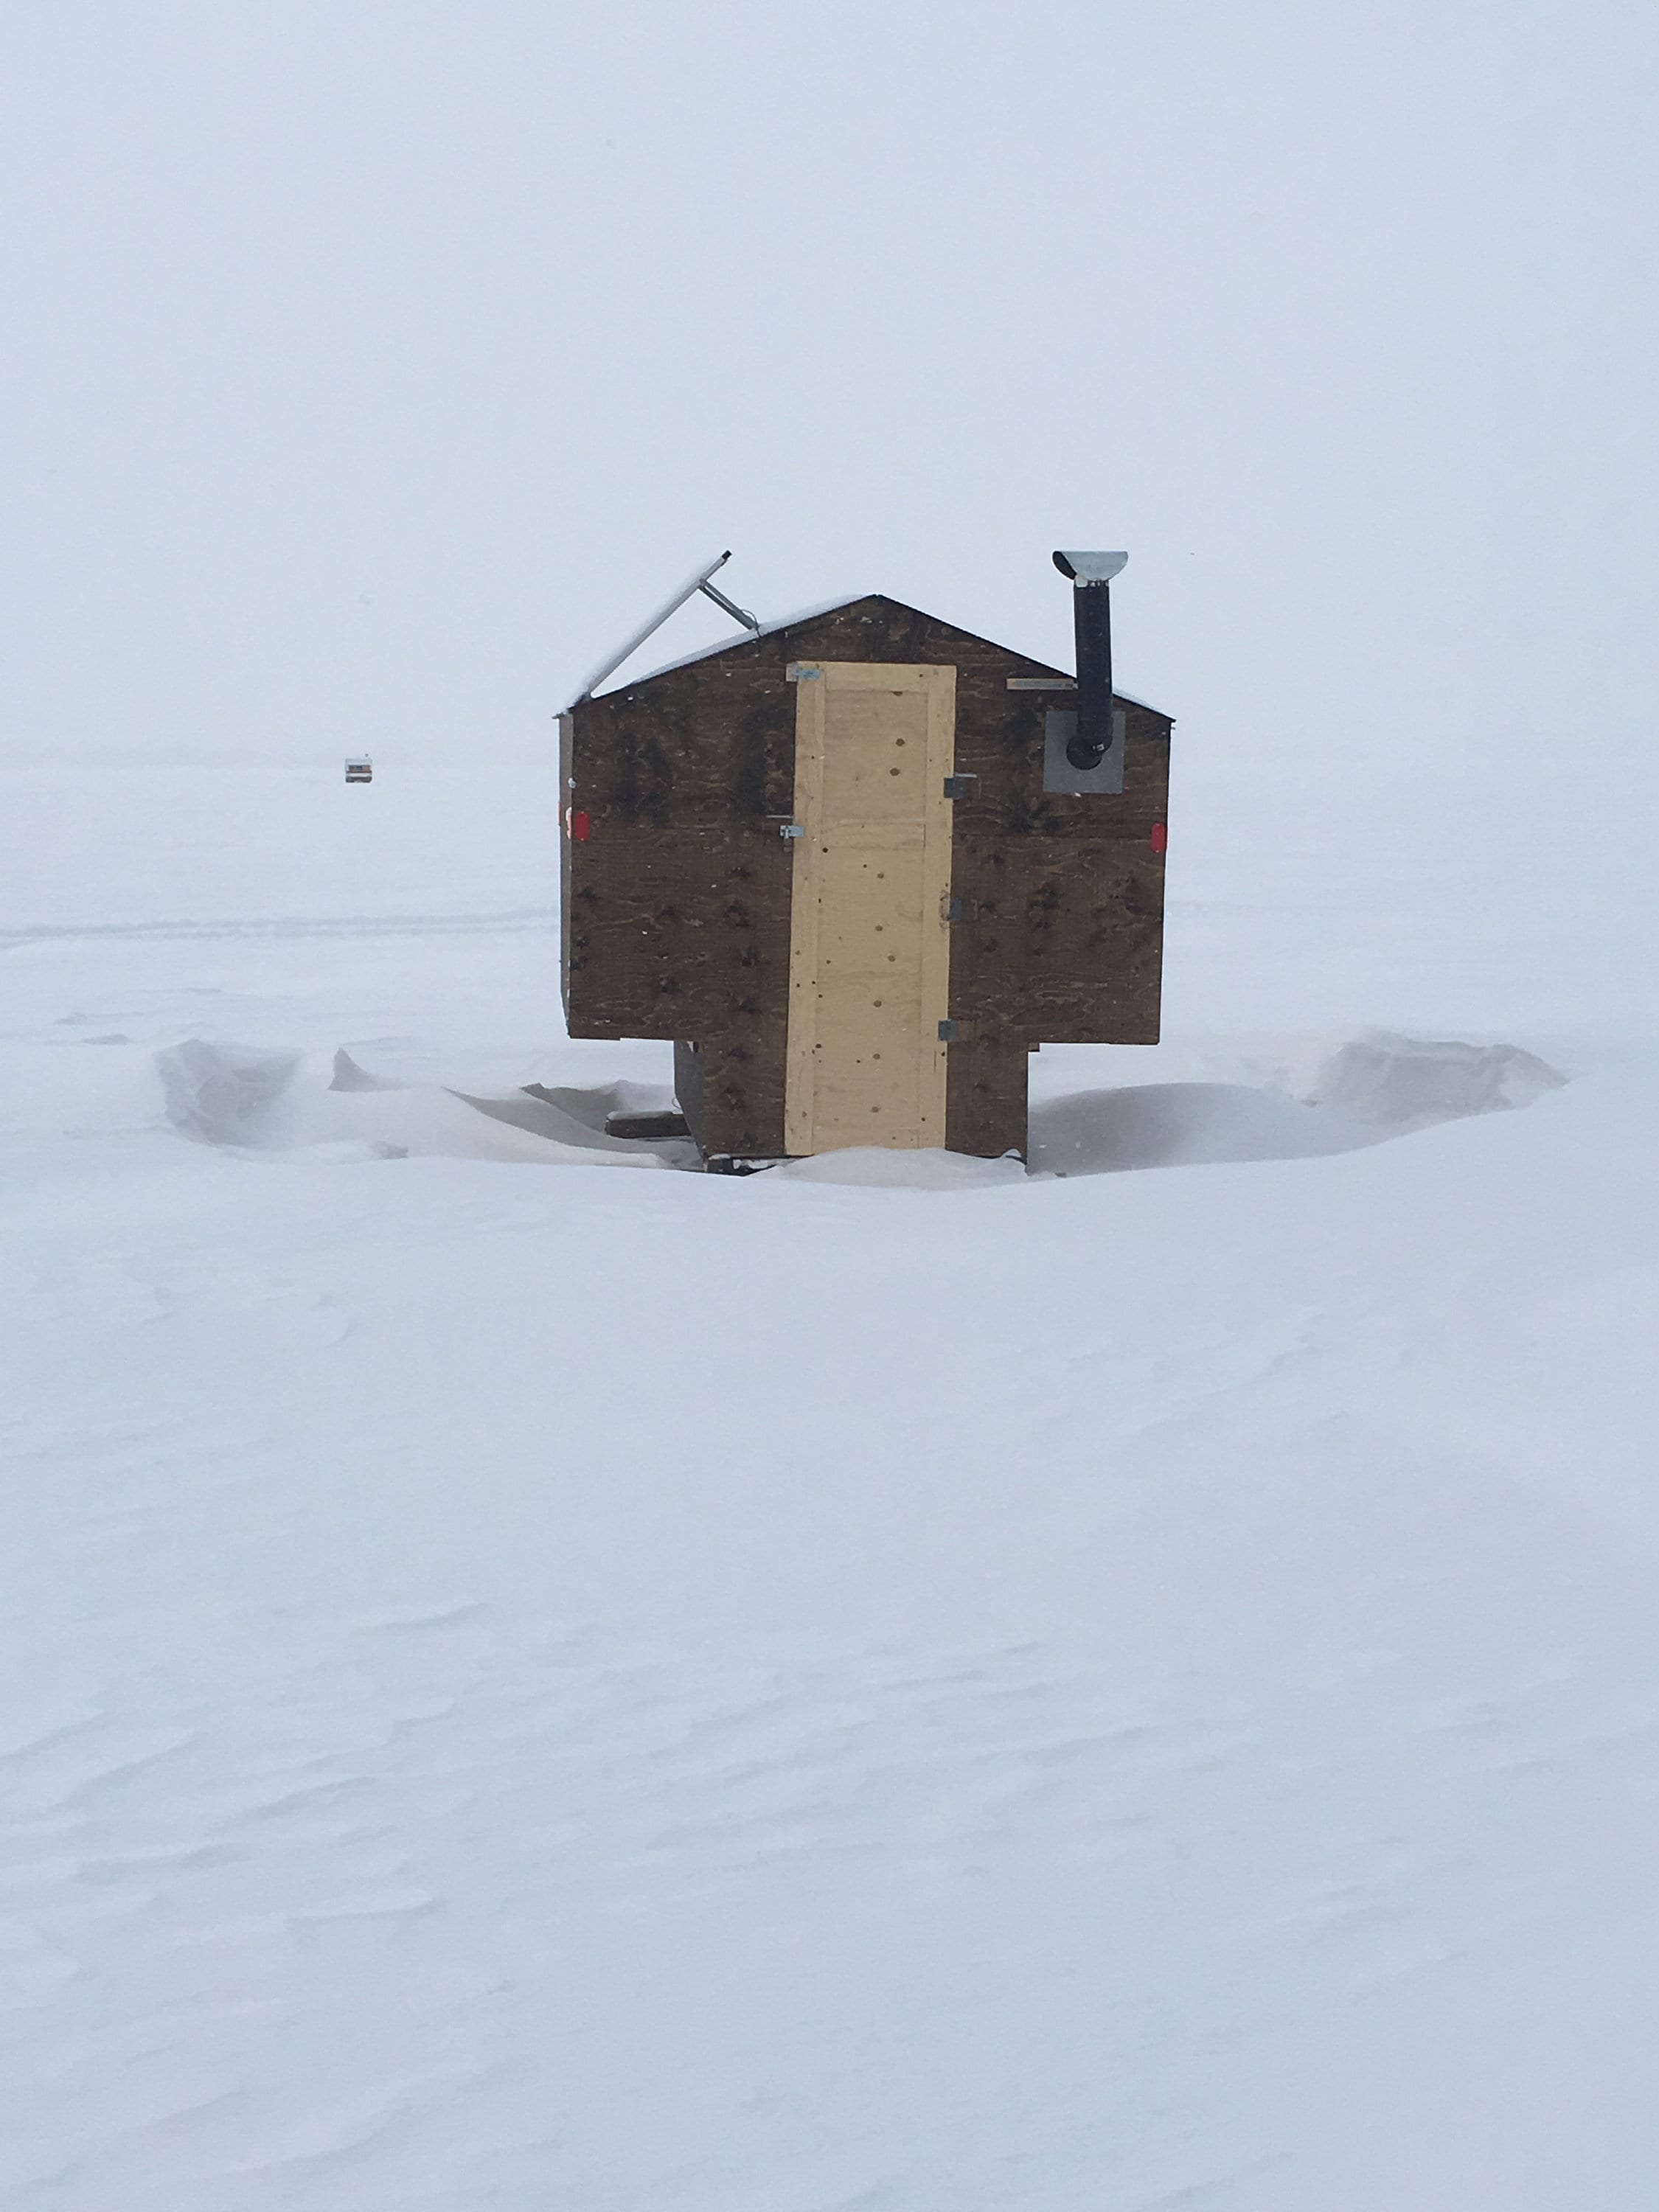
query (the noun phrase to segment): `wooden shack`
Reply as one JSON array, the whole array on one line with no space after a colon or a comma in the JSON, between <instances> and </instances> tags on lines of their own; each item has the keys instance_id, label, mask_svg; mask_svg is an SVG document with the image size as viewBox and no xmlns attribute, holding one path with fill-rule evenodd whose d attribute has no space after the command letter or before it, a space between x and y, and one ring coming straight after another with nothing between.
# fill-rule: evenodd
<instances>
[{"instance_id":1,"label":"wooden shack","mask_svg":"<svg viewBox=\"0 0 1659 2212\"><path fill-rule=\"evenodd\" d=\"M560 719L563 1002L572 1037L672 1039L677 1097L708 1164L726 1169L854 1146L937 1146L984 1157L1026 1152L1028 1054L1042 1042L1154 1043L1158 1036L1170 716L1113 691L1114 750L1097 775L1077 775L1057 748L1078 701L1071 676L891 599L876 594L822 608L579 702Z\"/></svg>"}]
</instances>

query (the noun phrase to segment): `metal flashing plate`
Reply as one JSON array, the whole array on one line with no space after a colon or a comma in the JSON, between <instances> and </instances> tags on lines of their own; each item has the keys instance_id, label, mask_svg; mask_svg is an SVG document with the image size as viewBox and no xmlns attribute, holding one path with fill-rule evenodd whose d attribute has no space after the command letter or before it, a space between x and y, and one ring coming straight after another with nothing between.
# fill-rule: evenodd
<instances>
[{"instance_id":1,"label":"metal flashing plate","mask_svg":"<svg viewBox=\"0 0 1659 2212\"><path fill-rule=\"evenodd\" d=\"M1121 708L1113 712L1113 742L1097 769L1080 770L1067 758L1066 749L1076 732L1078 715L1074 710L1052 709L1046 713L1042 787L1045 793L1073 795L1121 794L1123 789L1127 714Z\"/></svg>"}]
</instances>

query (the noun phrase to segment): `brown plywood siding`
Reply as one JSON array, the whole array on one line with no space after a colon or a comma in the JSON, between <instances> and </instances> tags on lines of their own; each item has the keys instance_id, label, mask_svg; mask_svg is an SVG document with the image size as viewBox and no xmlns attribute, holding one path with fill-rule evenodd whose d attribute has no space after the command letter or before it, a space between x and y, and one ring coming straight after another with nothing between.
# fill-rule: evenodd
<instances>
[{"instance_id":1,"label":"brown plywood siding","mask_svg":"<svg viewBox=\"0 0 1659 2212\"><path fill-rule=\"evenodd\" d=\"M1165 858L1154 846L1154 830L1167 823L1170 736L1169 719L1144 708L1127 708L1124 793L1115 798L1048 798L1039 811L1036 835L1020 841L1016 852L1024 895L1024 1004L1032 1042L1155 1044L1159 1036Z\"/></svg>"},{"instance_id":2,"label":"brown plywood siding","mask_svg":"<svg viewBox=\"0 0 1659 2212\"><path fill-rule=\"evenodd\" d=\"M572 872L568 843L563 835L564 806L570 784L574 737L573 716L568 711L558 717L557 818L561 910L561 995L568 1028L572 1017L570 973Z\"/></svg>"},{"instance_id":3,"label":"brown plywood siding","mask_svg":"<svg viewBox=\"0 0 1659 2212\"><path fill-rule=\"evenodd\" d=\"M951 935L951 1012L963 1035L951 1048L946 1140L954 1148L988 1155L1024 1146L1025 1048L1036 1041L1152 1042L1158 1034L1164 869L1151 836L1167 810L1169 720L1131 706L1122 797L1045 796L1041 790L1043 716L1066 692L1009 692L1008 678L1058 672L894 601L873 596L576 708L561 794L589 814L588 842L565 845L564 991L571 1035L697 1038L704 1150L775 1157L782 1152L791 850L777 833L793 809L795 690L786 674L792 661L860 659L946 663L957 668L956 772L975 779L954 811L951 889L963 908Z\"/></svg>"},{"instance_id":4,"label":"brown plywood siding","mask_svg":"<svg viewBox=\"0 0 1659 2212\"><path fill-rule=\"evenodd\" d=\"M781 652L761 659L750 647L576 708L575 803L590 815L587 842L567 847L573 886L568 928L568 1018L571 1035L696 1039L700 1045L702 1143L707 1151L773 1155L781 1152L791 859L778 828L789 813L794 699Z\"/></svg>"}]
</instances>

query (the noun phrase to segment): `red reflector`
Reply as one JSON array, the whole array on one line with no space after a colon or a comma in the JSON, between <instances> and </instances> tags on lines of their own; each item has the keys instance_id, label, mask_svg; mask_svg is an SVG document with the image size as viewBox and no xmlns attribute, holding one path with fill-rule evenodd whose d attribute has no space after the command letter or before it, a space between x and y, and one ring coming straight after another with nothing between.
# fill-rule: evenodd
<instances>
[{"instance_id":1,"label":"red reflector","mask_svg":"<svg viewBox=\"0 0 1659 2212\"><path fill-rule=\"evenodd\" d=\"M1168 839L1167 823L1158 821L1153 825L1151 835L1151 843L1154 853L1162 855L1166 852Z\"/></svg>"},{"instance_id":2,"label":"red reflector","mask_svg":"<svg viewBox=\"0 0 1659 2212\"><path fill-rule=\"evenodd\" d=\"M590 834L590 817L586 811L571 809L568 813L568 834L573 842L586 842Z\"/></svg>"}]
</instances>

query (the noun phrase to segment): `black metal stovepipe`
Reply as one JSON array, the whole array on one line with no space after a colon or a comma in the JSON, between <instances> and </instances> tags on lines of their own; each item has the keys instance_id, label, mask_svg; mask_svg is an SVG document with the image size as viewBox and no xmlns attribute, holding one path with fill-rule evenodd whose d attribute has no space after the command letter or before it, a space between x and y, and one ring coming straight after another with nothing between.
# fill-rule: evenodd
<instances>
[{"instance_id":1,"label":"black metal stovepipe","mask_svg":"<svg viewBox=\"0 0 1659 2212\"><path fill-rule=\"evenodd\" d=\"M1113 739L1113 684L1109 588L1108 581L1085 581L1079 578L1073 587L1078 713L1076 731L1066 746L1066 757L1073 768L1085 772L1099 768Z\"/></svg>"}]
</instances>

